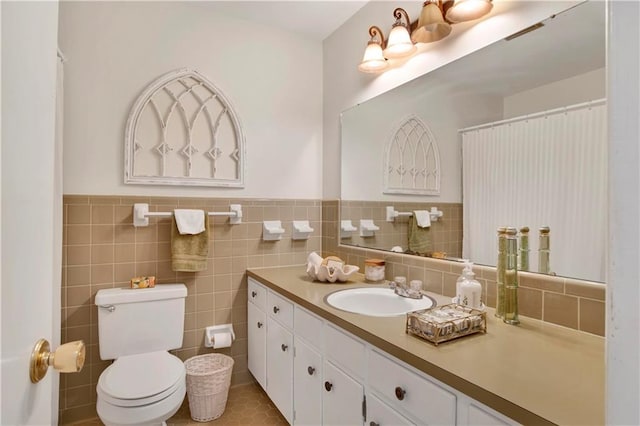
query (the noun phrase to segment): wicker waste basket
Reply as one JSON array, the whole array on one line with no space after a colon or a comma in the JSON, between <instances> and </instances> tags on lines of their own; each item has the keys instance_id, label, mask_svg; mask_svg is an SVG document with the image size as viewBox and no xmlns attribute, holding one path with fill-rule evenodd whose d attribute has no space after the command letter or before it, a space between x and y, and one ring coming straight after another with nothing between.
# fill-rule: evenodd
<instances>
[{"instance_id":1,"label":"wicker waste basket","mask_svg":"<svg viewBox=\"0 0 640 426\"><path fill-rule=\"evenodd\" d=\"M191 357L185 361L187 391L191 418L196 421L205 422L219 418L225 410L234 362L233 358L222 354L215 353Z\"/></svg>"}]
</instances>

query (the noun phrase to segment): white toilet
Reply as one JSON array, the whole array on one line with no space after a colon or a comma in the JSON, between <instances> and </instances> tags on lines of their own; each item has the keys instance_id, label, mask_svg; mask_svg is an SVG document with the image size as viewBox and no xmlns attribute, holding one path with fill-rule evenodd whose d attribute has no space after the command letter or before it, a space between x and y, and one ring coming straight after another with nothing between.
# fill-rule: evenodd
<instances>
[{"instance_id":1,"label":"white toilet","mask_svg":"<svg viewBox=\"0 0 640 426\"><path fill-rule=\"evenodd\" d=\"M100 358L104 360L116 360L100 374L97 386L97 413L105 425L161 425L177 411L183 402L186 393L185 368L182 360L166 351L182 347L186 288L183 284L159 284L155 288L137 289L114 289L98 290L94 301L98 308L98 323Z\"/></svg>"}]
</instances>

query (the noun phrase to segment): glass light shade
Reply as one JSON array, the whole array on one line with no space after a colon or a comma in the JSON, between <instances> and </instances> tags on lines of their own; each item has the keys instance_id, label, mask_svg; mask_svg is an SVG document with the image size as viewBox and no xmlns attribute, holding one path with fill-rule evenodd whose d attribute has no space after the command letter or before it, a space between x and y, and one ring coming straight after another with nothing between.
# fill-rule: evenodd
<instances>
[{"instance_id":1,"label":"glass light shade","mask_svg":"<svg viewBox=\"0 0 640 426\"><path fill-rule=\"evenodd\" d=\"M383 55L382 47L378 42L374 41L369 41L364 54L362 62L358 65L358 69L363 72L369 73L373 73L381 71L389 67Z\"/></svg>"},{"instance_id":2,"label":"glass light shade","mask_svg":"<svg viewBox=\"0 0 640 426\"><path fill-rule=\"evenodd\" d=\"M454 4L447 10L446 15L447 20L454 23L463 22L478 19L490 12L493 6L491 0L455 0Z\"/></svg>"},{"instance_id":3,"label":"glass light shade","mask_svg":"<svg viewBox=\"0 0 640 426\"><path fill-rule=\"evenodd\" d=\"M407 28L403 25L395 25L390 32L386 49L384 49L384 56L387 58L399 58L411 55L418 49L413 43Z\"/></svg>"},{"instance_id":4,"label":"glass light shade","mask_svg":"<svg viewBox=\"0 0 640 426\"><path fill-rule=\"evenodd\" d=\"M428 3L423 6L418 22L418 26L412 33L411 37L414 42L428 43L440 40L448 35L451 31L451 27L444 19L440 10L440 9L436 3Z\"/></svg>"}]
</instances>

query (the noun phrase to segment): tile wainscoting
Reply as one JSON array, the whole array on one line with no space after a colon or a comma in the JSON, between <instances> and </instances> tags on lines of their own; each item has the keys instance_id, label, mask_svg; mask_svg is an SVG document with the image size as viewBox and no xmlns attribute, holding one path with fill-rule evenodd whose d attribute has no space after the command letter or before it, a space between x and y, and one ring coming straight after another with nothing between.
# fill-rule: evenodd
<instances>
[{"instance_id":1,"label":"tile wainscoting","mask_svg":"<svg viewBox=\"0 0 640 426\"><path fill-rule=\"evenodd\" d=\"M432 251L443 252L452 257L462 257L462 235L463 221L462 215L463 207L461 203L378 202L342 200L340 204L341 218L351 220L353 225L357 227L361 219L372 219L380 229L371 237L360 237L358 232L354 231L348 240L348 244L356 246L383 247L389 249L395 246L400 246L407 250L408 232L408 216L400 216L392 222L386 222L386 206L392 206L397 212L411 212L417 210L429 210L434 207L443 212L443 216L436 221L432 222L428 232Z\"/></svg>"},{"instance_id":2,"label":"tile wainscoting","mask_svg":"<svg viewBox=\"0 0 640 426\"><path fill-rule=\"evenodd\" d=\"M321 200L286 200L93 196L66 195L64 201L63 267L62 288L62 343L82 339L87 345L86 364L81 373L60 376L60 424L66 424L95 417L96 387L99 376L111 361L100 361L97 330L97 310L94 304L95 293L100 289L127 286L131 277L145 275L155 275L160 283L182 282L189 289L186 304L183 347L173 352L182 359L213 351L204 347L204 328L209 325L232 323L237 337L231 348L219 351L233 357L235 361L232 386L254 381L247 369L246 268L251 267L284 266L305 263L309 251L321 251ZM148 203L151 211L171 211L176 208L196 208L208 211L229 211L229 204L241 204L243 209L242 225L230 225L227 217L209 217L211 227L208 266L206 271L191 273L175 272L171 270L170 239L171 218L150 218L150 226L135 228L132 224L133 203ZM285 231L281 241L262 241L262 220L281 220ZM292 224L294 220L309 220L314 232L308 240L291 240Z\"/></svg>"}]
</instances>

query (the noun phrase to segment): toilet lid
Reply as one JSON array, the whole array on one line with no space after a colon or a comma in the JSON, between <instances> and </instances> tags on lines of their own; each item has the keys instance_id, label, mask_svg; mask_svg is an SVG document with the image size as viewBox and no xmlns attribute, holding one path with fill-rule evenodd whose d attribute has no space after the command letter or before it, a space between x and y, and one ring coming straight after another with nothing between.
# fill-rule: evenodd
<instances>
[{"instance_id":1,"label":"toilet lid","mask_svg":"<svg viewBox=\"0 0 640 426\"><path fill-rule=\"evenodd\" d=\"M181 360L165 351L156 352L120 357L100 375L98 383L98 394L118 405L140 405L144 403L150 403L168 396L185 380L185 367Z\"/></svg>"}]
</instances>

